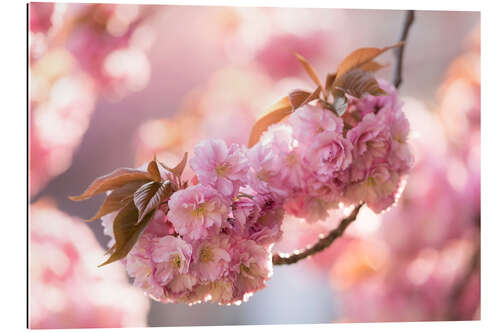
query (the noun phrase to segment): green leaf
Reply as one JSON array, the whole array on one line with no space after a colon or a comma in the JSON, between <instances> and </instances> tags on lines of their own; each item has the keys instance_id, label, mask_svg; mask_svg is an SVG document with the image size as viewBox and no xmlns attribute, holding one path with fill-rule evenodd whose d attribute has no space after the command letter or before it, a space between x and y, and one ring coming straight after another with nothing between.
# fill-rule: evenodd
<instances>
[{"instance_id":1,"label":"green leaf","mask_svg":"<svg viewBox=\"0 0 500 333\"><path fill-rule=\"evenodd\" d=\"M134 181L126 184L121 187L114 190L108 195L98 211L95 216L87 220L87 222L90 222L100 218L103 216L120 209L129 203L133 199L133 195L136 190L145 183L148 181L146 180L141 180L139 181Z\"/></svg>"},{"instance_id":2,"label":"green leaf","mask_svg":"<svg viewBox=\"0 0 500 333\"><path fill-rule=\"evenodd\" d=\"M90 184L88 188L80 195L76 196L70 196L69 198L74 201L78 201L85 200L97 194L105 192L109 190L115 189L120 187L130 182L144 180L153 180L149 173L140 170L128 168L121 168L115 170L109 174L98 178Z\"/></svg>"},{"instance_id":3,"label":"green leaf","mask_svg":"<svg viewBox=\"0 0 500 333\"><path fill-rule=\"evenodd\" d=\"M168 180L162 183L160 182L150 182L143 185L135 192L133 197L134 203L139 212L138 217L137 223L141 222L144 217L153 210L159 207L162 202L172 194L172 187L170 182Z\"/></svg>"},{"instance_id":4,"label":"green leaf","mask_svg":"<svg viewBox=\"0 0 500 333\"><path fill-rule=\"evenodd\" d=\"M139 224L136 224L138 217L138 211L133 202L132 201L120 210L113 223L113 230L115 238L115 245L110 249L112 252L110 257L103 263L98 266L99 267L106 265L126 257L135 244L154 214L154 210L147 214Z\"/></svg>"}]
</instances>

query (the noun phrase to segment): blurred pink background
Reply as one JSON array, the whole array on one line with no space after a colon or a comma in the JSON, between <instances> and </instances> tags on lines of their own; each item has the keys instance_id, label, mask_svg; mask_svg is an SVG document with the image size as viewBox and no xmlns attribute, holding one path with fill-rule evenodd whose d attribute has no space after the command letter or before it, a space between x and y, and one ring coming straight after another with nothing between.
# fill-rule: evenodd
<instances>
[{"instance_id":1,"label":"blurred pink background","mask_svg":"<svg viewBox=\"0 0 500 333\"><path fill-rule=\"evenodd\" d=\"M116 262L110 270L97 268L107 242L100 224L82 222L99 208L100 198L75 203L66 198L81 191L95 178L121 166L137 166L157 155L161 161L176 160L202 138L222 138L229 142L246 143L253 121L267 106L293 89L314 87L292 55L293 50L307 58L322 76L334 71L339 61L354 49L367 46L384 47L398 40L405 11L178 6L46 4L30 3L30 11L30 231L30 325L35 328L319 323L373 321L463 320L480 319L479 239L480 219L480 48L478 12L418 11L407 44L400 94L411 125L411 141L417 162L397 207L379 217L364 210L343 238L319 256L296 265L276 268L268 287L240 306L225 307L209 304L191 306L153 303L127 283L123 268ZM333 228L338 219L333 213L330 220L312 226L289 218L284 225L285 235L277 250L290 251L313 242L316 236ZM98 279L110 296L128 292L136 307L118 306L124 300L101 305L91 291L80 297L70 291L98 285ZM55 282L46 276L60 276L64 270L54 256L86 273L76 279L70 275ZM393 59L389 52L379 59L388 66L380 71L380 77L391 80ZM72 318L67 310L77 303L82 308ZM57 220L60 226L43 227ZM73 251L67 248L82 241ZM39 238L39 233L48 233L47 238Z\"/></svg>"}]
</instances>

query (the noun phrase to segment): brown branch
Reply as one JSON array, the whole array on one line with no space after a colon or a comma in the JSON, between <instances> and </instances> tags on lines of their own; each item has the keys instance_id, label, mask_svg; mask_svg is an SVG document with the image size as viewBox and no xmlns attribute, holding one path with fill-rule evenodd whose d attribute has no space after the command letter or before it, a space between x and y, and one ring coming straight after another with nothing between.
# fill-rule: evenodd
<instances>
[{"instance_id":1,"label":"brown branch","mask_svg":"<svg viewBox=\"0 0 500 333\"><path fill-rule=\"evenodd\" d=\"M361 207L362 207L363 203L361 203L353 209L350 215L342 219L338 227L333 230L325 237L320 239L312 246L305 249L299 251L295 251L294 254L289 255L285 254L274 254L272 260L274 265L286 265L293 264L299 261L317 253L320 252L331 245L335 240L341 236L349 225L354 221L355 221Z\"/></svg>"},{"instance_id":2,"label":"brown branch","mask_svg":"<svg viewBox=\"0 0 500 333\"><path fill-rule=\"evenodd\" d=\"M400 47L395 49L394 51L396 59L396 63L393 81L394 86L398 89L402 82L402 76L403 58L404 52L406 45L406 43ZM415 15L415 10L408 10L406 13L405 19L401 33L399 41L402 42L406 42L411 25L414 21Z\"/></svg>"}]
</instances>

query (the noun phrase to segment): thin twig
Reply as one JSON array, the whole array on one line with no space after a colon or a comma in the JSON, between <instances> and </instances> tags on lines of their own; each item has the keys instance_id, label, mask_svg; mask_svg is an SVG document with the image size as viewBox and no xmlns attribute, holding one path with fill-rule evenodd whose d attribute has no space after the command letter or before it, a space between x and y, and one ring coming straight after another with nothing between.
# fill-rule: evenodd
<instances>
[{"instance_id":1,"label":"thin twig","mask_svg":"<svg viewBox=\"0 0 500 333\"><path fill-rule=\"evenodd\" d=\"M286 265L293 264L314 254L320 252L331 245L335 240L341 236L349 225L354 221L355 221L361 207L362 207L363 203L355 207L349 216L342 219L338 227L333 230L325 237L320 239L311 247L298 251L291 255L281 254L274 254L272 259L274 265Z\"/></svg>"},{"instance_id":2,"label":"thin twig","mask_svg":"<svg viewBox=\"0 0 500 333\"><path fill-rule=\"evenodd\" d=\"M396 63L393 81L394 86L398 89L402 82L402 76L403 58L404 52L406 45L406 43L400 47L395 49L394 51L396 59ZM399 41L402 42L402 41L406 42L410 28L410 27L414 21L415 15L415 10L408 10L406 13L405 19L401 33Z\"/></svg>"}]
</instances>

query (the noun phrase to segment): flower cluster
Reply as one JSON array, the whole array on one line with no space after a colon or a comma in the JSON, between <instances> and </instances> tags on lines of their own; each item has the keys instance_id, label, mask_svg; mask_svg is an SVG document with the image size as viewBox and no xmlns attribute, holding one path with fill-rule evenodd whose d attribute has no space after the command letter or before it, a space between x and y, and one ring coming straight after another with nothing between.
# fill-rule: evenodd
<instances>
[{"instance_id":1,"label":"flower cluster","mask_svg":"<svg viewBox=\"0 0 500 333\"><path fill-rule=\"evenodd\" d=\"M189 162L194 175L192 180L177 188L160 206L135 245L125 258L128 273L135 279L134 283L157 301L192 303L210 300L222 304L240 303L255 291L262 289L272 273L271 247L282 237L281 226L285 212L305 218L310 222L325 218L329 208L336 208L341 203L348 205L364 201L374 212L380 212L394 203L401 188L402 180L413 161L407 145L408 123L402 111L394 89L382 84L389 94L350 99L349 108L342 117L320 105L307 104L295 110L286 122L271 126L263 135L257 144L250 148L236 144L226 145L225 141L216 139L201 141L194 149L194 155ZM111 236L116 212L102 218L106 233ZM162 181L174 179L172 171L161 167Z\"/></svg>"},{"instance_id":2,"label":"flower cluster","mask_svg":"<svg viewBox=\"0 0 500 333\"><path fill-rule=\"evenodd\" d=\"M233 143L229 148L223 140L211 140L202 142L195 147L195 155L189 162L196 176L189 186L178 190L168 199L168 209L158 209L132 250L125 259L128 273L135 278L134 284L145 290L148 295L161 302L174 302L193 303L210 300L222 304L238 303L246 299L254 292L264 287L272 272L270 245L279 238L283 211L281 204L272 194L255 194L248 186L245 195L239 190L246 184L249 165L245 149ZM113 236L112 227L116 213L103 216L103 224L108 235ZM166 179L170 176L167 171ZM112 240L110 246L114 245Z\"/></svg>"},{"instance_id":3,"label":"flower cluster","mask_svg":"<svg viewBox=\"0 0 500 333\"><path fill-rule=\"evenodd\" d=\"M313 222L327 217L329 209L337 208L341 203L347 205L364 202L375 212L379 213L394 204L404 184L404 176L409 170L414 162L407 143L409 124L403 112L395 89L384 83L379 83L389 94L380 96L365 95L361 98L351 98L347 111L340 117L330 110L319 105L305 105L295 110L286 122L271 126L259 142L249 150L250 172L250 184L260 193L272 192L284 201L286 212Z\"/></svg>"}]
</instances>

